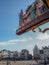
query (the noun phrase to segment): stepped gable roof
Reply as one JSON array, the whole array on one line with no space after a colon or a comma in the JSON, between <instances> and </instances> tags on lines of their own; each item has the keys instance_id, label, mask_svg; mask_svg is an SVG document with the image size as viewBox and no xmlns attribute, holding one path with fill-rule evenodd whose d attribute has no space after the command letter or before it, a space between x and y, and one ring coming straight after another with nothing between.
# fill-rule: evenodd
<instances>
[{"instance_id":1,"label":"stepped gable roof","mask_svg":"<svg viewBox=\"0 0 49 65\"><path fill-rule=\"evenodd\" d=\"M42 48L44 49L49 49L49 47L45 46L45 47Z\"/></svg>"}]
</instances>

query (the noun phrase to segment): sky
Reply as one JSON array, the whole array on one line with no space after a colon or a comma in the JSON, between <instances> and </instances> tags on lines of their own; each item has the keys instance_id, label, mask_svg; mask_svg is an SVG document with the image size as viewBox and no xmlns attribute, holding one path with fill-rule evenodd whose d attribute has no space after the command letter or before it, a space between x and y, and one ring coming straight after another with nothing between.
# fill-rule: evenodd
<instances>
[{"instance_id":1,"label":"sky","mask_svg":"<svg viewBox=\"0 0 49 65\"><path fill-rule=\"evenodd\" d=\"M49 31L48 31L45 33L44 34L39 32L38 29L39 28L37 28L35 33L31 31L28 32L21 35L20 36L16 35L16 30L18 29L19 25L19 13L22 8L25 14L25 11L27 7L28 6L36 0L0 0L0 50L5 49L15 51L15 50L20 51L23 49L25 49L29 50L30 53L33 54L33 49L35 45L39 45L38 46L41 50L42 46L49 46ZM45 29L43 28L49 27L49 22L41 26L39 27L43 29Z\"/></svg>"}]
</instances>

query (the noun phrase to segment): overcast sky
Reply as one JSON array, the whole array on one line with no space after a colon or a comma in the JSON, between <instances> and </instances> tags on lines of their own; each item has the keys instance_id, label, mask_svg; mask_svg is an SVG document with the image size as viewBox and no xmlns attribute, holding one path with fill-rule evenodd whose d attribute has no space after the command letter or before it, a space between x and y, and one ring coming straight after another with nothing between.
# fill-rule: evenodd
<instances>
[{"instance_id":1,"label":"overcast sky","mask_svg":"<svg viewBox=\"0 0 49 65\"><path fill-rule=\"evenodd\" d=\"M19 51L23 49L27 49L31 52L29 53L33 53L33 49L36 43L40 49L41 48L43 47L41 46L48 46L49 44L49 31L48 31L45 33L44 34L39 32L37 28L35 33L31 31L28 32L24 34L19 36L17 35L16 34L16 29L18 29L18 26L19 16L18 16L21 9L23 9L24 13L27 7L28 6L35 1L33 0L0 0L0 50L5 49L11 50L15 50ZM41 26L39 27L43 29L45 29L43 28L49 27L49 23L45 24Z\"/></svg>"}]
</instances>

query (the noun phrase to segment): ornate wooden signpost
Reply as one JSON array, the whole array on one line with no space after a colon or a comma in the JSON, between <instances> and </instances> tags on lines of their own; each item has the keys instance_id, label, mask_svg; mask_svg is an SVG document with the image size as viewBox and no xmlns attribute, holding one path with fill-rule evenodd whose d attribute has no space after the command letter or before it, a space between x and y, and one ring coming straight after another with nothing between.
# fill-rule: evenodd
<instances>
[{"instance_id":1,"label":"ornate wooden signpost","mask_svg":"<svg viewBox=\"0 0 49 65\"><path fill-rule=\"evenodd\" d=\"M49 28L47 28L43 30L42 30L38 27L40 26L48 22L49 22L49 0L36 0L35 2L28 7L25 14L24 15L22 9L20 13L20 14L19 18L20 17L19 23L19 27L16 31L16 34L19 35L20 35L31 30L34 32L35 32L34 29L39 28L39 32L43 32L43 33L47 31L48 29L49 31Z\"/></svg>"}]
</instances>

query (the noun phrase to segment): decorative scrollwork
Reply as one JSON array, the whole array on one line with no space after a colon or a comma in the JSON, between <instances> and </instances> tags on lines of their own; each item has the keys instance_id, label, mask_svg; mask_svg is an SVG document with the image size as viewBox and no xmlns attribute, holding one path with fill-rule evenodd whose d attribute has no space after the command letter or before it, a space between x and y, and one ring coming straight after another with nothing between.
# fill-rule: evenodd
<instances>
[{"instance_id":1,"label":"decorative scrollwork","mask_svg":"<svg viewBox=\"0 0 49 65\"><path fill-rule=\"evenodd\" d=\"M49 28L44 28L46 29L41 30L41 28L39 28L39 32L45 33L48 29L49 31Z\"/></svg>"}]
</instances>

